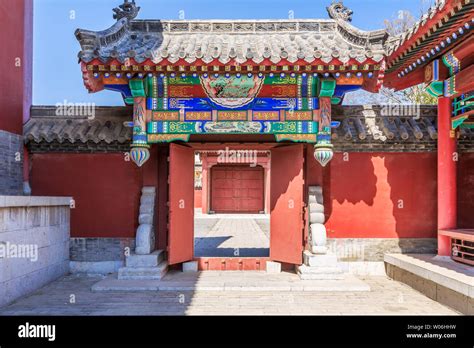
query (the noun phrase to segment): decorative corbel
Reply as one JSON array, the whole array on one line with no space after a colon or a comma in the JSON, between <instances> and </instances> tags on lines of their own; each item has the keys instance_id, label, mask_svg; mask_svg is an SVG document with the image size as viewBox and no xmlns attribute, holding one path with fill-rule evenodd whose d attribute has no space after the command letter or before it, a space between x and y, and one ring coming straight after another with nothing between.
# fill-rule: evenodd
<instances>
[{"instance_id":1,"label":"decorative corbel","mask_svg":"<svg viewBox=\"0 0 474 348\"><path fill-rule=\"evenodd\" d=\"M132 161L140 168L150 157L149 148L150 147L147 140L146 121L146 97L135 97L134 100L133 123L133 135L131 149L130 153Z\"/></svg>"},{"instance_id":2,"label":"decorative corbel","mask_svg":"<svg viewBox=\"0 0 474 348\"><path fill-rule=\"evenodd\" d=\"M317 142L314 146L314 157L324 168L333 157L333 146L331 143L331 97L320 97L320 108L319 127L319 131L317 135Z\"/></svg>"}]
</instances>

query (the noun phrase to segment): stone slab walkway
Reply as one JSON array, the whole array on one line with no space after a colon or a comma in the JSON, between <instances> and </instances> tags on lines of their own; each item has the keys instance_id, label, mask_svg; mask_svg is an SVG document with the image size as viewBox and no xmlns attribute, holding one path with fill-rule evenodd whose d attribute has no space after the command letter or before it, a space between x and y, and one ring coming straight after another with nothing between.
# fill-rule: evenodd
<instances>
[{"instance_id":1,"label":"stone slab walkway","mask_svg":"<svg viewBox=\"0 0 474 348\"><path fill-rule=\"evenodd\" d=\"M67 276L52 283L31 295L18 301L0 310L0 315L169 315L456 315L456 312L434 301L403 284L384 277L369 277L362 280L370 286L371 291L359 292L276 291L168 291L126 292L92 292L91 287L101 279L97 277L75 276ZM70 302L73 294L75 302Z\"/></svg>"},{"instance_id":2,"label":"stone slab walkway","mask_svg":"<svg viewBox=\"0 0 474 348\"><path fill-rule=\"evenodd\" d=\"M308 280L302 281L297 274L288 272L283 272L276 274L270 274L263 271L213 271L189 273L184 273L180 271L171 271L161 280L118 280L116 275L112 275L100 281L92 286L92 291L203 291L243 291L247 292L270 291L286 292L290 291L347 292L370 291L369 285L352 275L346 274L344 280Z\"/></svg>"},{"instance_id":3,"label":"stone slab walkway","mask_svg":"<svg viewBox=\"0 0 474 348\"><path fill-rule=\"evenodd\" d=\"M269 216L254 214L249 215L245 214L239 215L231 214L201 215L196 216L195 223L195 257L269 257L269 235L266 227L269 226Z\"/></svg>"}]
</instances>

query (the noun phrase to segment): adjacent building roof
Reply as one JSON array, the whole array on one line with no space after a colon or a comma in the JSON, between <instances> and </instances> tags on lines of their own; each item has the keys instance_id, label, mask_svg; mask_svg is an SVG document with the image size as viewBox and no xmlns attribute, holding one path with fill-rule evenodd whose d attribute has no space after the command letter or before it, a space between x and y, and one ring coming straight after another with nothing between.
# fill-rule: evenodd
<instances>
[{"instance_id":1,"label":"adjacent building roof","mask_svg":"<svg viewBox=\"0 0 474 348\"><path fill-rule=\"evenodd\" d=\"M274 64L284 61L292 63L300 60L310 64L318 60L326 63L347 63L352 60L355 64L367 62L379 62L385 58L385 42L388 36L385 30L369 31L362 31L349 24L352 12L337 2L327 8L331 19L305 20L212 20L208 21L186 20L163 21L159 20L134 20L139 8L133 3L125 2L126 9L115 9L117 21L110 29L97 32L79 29L75 32L82 49L79 55L80 60L87 63L97 59L103 63L113 60L123 63L130 59L140 64L147 61L157 64L164 61L174 64L178 62L207 64L217 61L221 63L258 64L266 60Z\"/></svg>"},{"instance_id":2,"label":"adjacent building roof","mask_svg":"<svg viewBox=\"0 0 474 348\"><path fill-rule=\"evenodd\" d=\"M436 107L422 106L418 117L408 116L384 116L383 106L364 105L366 106L334 106L332 112L333 120L340 121L340 126L333 131L332 140L336 151L436 151L437 136L436 121ZM26 123L24 134L26 144L32 152L56 151L83 152L108 151L129 151L132 130L123 124L129 120L132 109L123 107L97 107L93 119L78 115L64 116L56 116L56 108L52 106L37 106L32 108L31 119ZM461 151L474 151L474 130L461 129L458 144Z\"/></svg>"},{"instance_id":3,"label":"adjacent building roof","mask_svg":"<svg viewBox=\"0 0 474 348\"><path fill-rule=\"evenodd\" d=\"M56 106L34 106L31 110L31 117L24 127L24 136L26 144L31 145L31 149L38 151L52 151L56 150L63 151L129 151L132 134L132 128L124 126L124 122L129 120L132 110L127 107L96 107L94 117L77 115L61 116L56 115Z\"/></svg>"},{"instance_id":4,"label":"adjacent building roof","mask_svg":"<svg viewBox=\"0 0 474 348\"><path fill-rule=\"evenodd\" d=\"M474 0L437 0L434 5L412 27L399 35L390 37L387 41L387 67L385 77L387 86L399 88L400 80L404 77L411 74L419 68L440 57L470 35L474 26ZM410 86L400 85L405 88ZM423 82L416 79L415 82Z\"/></svg>"}]
</instances>

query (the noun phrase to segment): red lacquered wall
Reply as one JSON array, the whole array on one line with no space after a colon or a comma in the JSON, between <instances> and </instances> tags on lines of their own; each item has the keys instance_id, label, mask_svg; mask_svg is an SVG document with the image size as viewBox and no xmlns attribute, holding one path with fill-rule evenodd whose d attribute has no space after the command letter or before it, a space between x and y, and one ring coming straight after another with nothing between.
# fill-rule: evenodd
<instances>
[{"instance_id":1,"label":"red lacquered wall","mask_svg":"<svg viewBox=\"0 0 474 348\"><path fill-rule=\"evenodd\" d=\"M195 189L194 194L194 207L197 208L202 208L202 190Z\"/></svg>"},{"instance_id":2,"label":"red lacquered wall","mask_svg":"<svg viewBox=\"0 0 474 348\"><path fill-rule=\"evenodd\" d=\"M0 104L2 107L0 111L0 130L4 130L12 133L22 134L22 123L28 119L31 102L32 66L32 48L33 0L0 0L0 16L1 20L0 41L2 44L2 52L0 55L0 66L2 66L2 77L0 80Z\"/></svg>"},{"instance_id":3,"label":"red lacquered wall","mask_svg":"<svg viewBox=\"0 0 474 348\"><path fill-rule=\"evenodd\" d=\"M346 162L342 153L336 153L327 168L318 170L316 161L308 154L308 168L314 168L307 171L309 185L323 184L327 220L328 238L435 238L437 229L436 223L437 203L436 153L349 153Z\"/></svg>"},{"instance_id":4,"label":"red lacquered wall","mask_svg":"<svg viewBox=\"0 0 474 348\"><path fill-rule=\"evenodd\" d=\"M324 191L328 233L329 238L436 238L436 153L349 153L349 161L344 161L343 154L337 152L327 168L322 168L314 159L311 147L306 156L306 171L307 185L323 185ZM162 180L158 181L157 165L166 161L150 159L141 170L129 162L124 162L122 154L35 154L31 156L31 184L34 195L73 196L76 202L76 208L72 210L71 231L73 237L135 237L140 193L142 185L158 185L159 202L158 215L160 222L159 245L166 245L166 216L163 212L165 208L167 191L159 188L165 184L167 170L163 167ZM459 227L474 227L474 154L461 154L458 170L458 195ZM166 158L165 152L157 158Z\"/></svg>"},{"instance_id":5,"label":"red lacquered wall","mask_svg":"<svg viewBox=\"0 0 474 348\"><path fill-rule=\"evenodd\" d=\"M458 186L457 190L458 196L458 228L474 228L474 153L462 153L459 159L457 176Z\"/></svg>"},{"instance_id":6,"label":"red lacquered wall","mask_svg":"<svg viewBox=\"0 0 474 348\"><path fill-rule=\"evenodd\" d=\"M40 196L73 196L75 203L75 208L71 210L71 237L135 237L135 233L138 223L137 219L139 208L140 195L143 184L143 169L139 169L134 163L124 161L124 154L37 154L31 155L31 180L32 194ZM143 166L156 165L153 160Z\"/></svg>"}]
</instances>

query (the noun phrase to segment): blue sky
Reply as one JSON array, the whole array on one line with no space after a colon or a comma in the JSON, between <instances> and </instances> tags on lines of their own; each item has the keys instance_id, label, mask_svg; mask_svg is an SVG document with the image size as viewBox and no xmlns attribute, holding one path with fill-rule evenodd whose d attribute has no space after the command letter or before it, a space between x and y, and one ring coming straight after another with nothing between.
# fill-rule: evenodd
<instances>
[{"instance_id":1,"label":"blue sky","mask_svg":"<svg viewBox=\"0 0 474 348\"><path fill-rule=\"evenodd\" d=\"M80 47L74 36L75 29L103 30L109 28L115 21L112 17L112 9L122 3L122 0L34 0L34 47L33 104L38 105L53 105L67 99L70 102L92 102L98 105L124 105L119 93L104 91L89 95L83 84L77 57ZM295 18L328 18L326 8L332 0L136 0L141 9L138 19L179 19L180 13L187 19L287 19L291 10ZM417 19L421 14L421 10L428 0L347 0L343 3L354 11L352 24L361 29L370 30L383 28L383 19L396 19L399 10L409 10Z\"/></svg>"}]
</instances>

